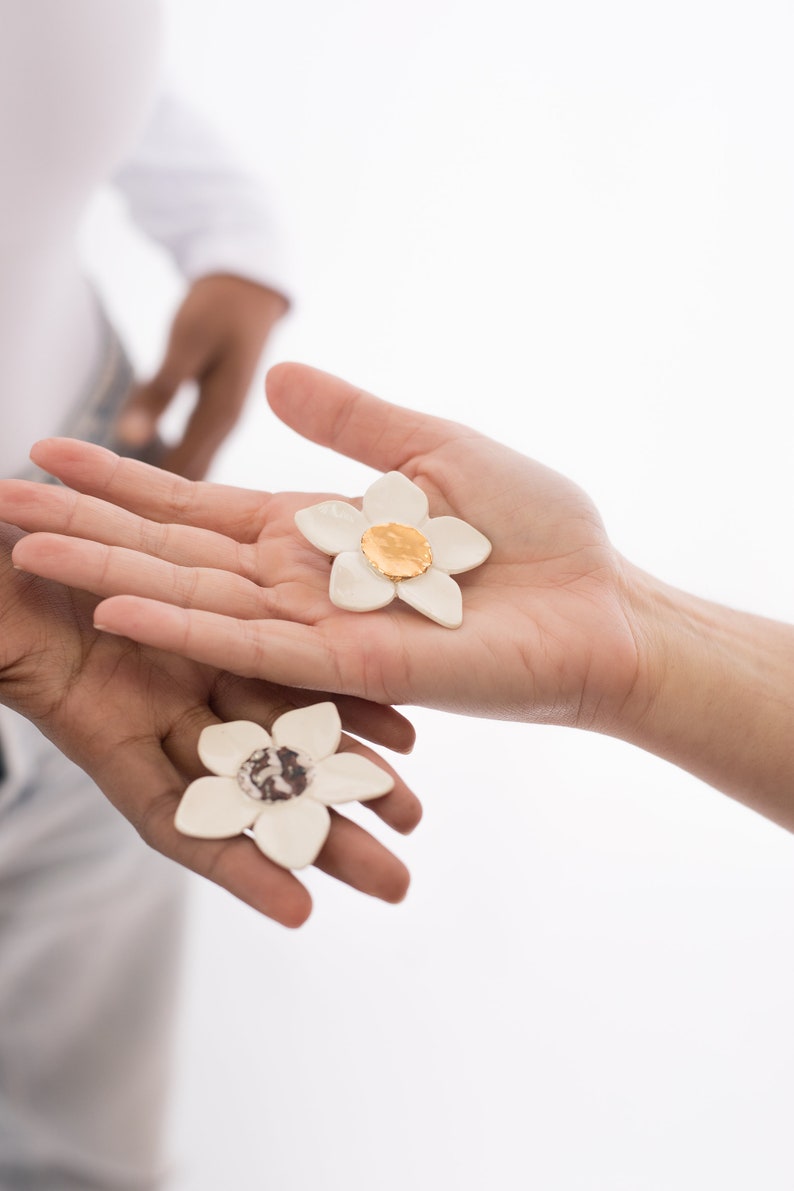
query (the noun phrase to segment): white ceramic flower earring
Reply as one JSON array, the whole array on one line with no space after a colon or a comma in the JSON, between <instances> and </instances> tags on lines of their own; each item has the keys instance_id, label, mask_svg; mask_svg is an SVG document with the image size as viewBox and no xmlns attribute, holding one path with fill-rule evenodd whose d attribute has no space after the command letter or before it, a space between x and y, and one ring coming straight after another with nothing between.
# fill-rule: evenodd
<instances>
[{"instance_id":1,"label":"white ceramic flower earring","mask_svg":"<svg viewBox=\"0 0 794 1191\"><path fill-rule=\"evenodd\" d=\"M462 623L462 598L460 588L451 576L475 568L487 559L492 546L485 536L459 518L448 516L429 518L428 499L422 490L399 472L390 472L378 479L365 493L362 512L343 500L330 500L299 511L294 518L299 529L314 546L335 558L330 577L330 600L338 607L353 611L370 611L387 606L396 596L443 627L456 628Z\"/></svg>"},{"instance_id":2,"label":"white ceramic flower earring","mask_svg":"<svg viewBox=\"0 0 794 1191\"><path fill-rule=\"evenodd\" d=\"M327 807L355 800L364 801L382 796L393 788L393 778L378 766L354 752L336 753L341 739L341 722L335 704L327 702L287 712L276 720L270 733L254 722L239 721L209 726L202 731L198 747L200 759L216 776L200 777L188 786L177 809L175 825L182 834L205 839L231 838L252 828L254 840L263 853L282 867L298 869L314 862L325 842L332 822Z\"/></svg>"}]
</instances>

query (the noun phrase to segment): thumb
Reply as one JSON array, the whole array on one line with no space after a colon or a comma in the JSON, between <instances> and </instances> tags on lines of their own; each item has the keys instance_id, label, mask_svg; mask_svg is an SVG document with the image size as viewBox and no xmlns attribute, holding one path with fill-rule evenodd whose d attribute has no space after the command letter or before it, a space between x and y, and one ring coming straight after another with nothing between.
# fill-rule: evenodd
<instances>
[{"instance_id":1,"label":"thumb","mask_svg":"<svg viewBox=\"0 0 794 1191\"><path fill-rule=\"evenodd\" d=\"M121 409L116 422L116 434L119 440L130 447L140 447L151 441L156 433L158 420L173 398L182 383L195 377L199 369L200 357L193 359L191 353L172 335L163 361L159 369L151 379L134 387Z\"/></svg>"},{"instance_id":2,"label":"thumb","mask_svg":"<svg viewBox=\"0 0 794 1191\"><path fill-rule=\"evenodd\" d=\"M270 369L266 379L267 398L272 409L281 420L304 437L381 471L399 469L420 454L435 450L461 433L462 428L451 422L386 402L332 375L304 365L284 362Z\"/></svg>"}]
</instances>

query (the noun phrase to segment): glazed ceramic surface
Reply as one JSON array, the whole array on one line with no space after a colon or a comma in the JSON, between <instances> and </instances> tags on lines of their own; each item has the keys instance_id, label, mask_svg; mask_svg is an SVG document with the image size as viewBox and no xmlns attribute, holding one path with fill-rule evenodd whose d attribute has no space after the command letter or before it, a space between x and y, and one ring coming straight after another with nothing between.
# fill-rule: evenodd
<instances>
[{"instance_id":1,"label":"glazed ceramic surface","mask_svg":"<svg viewBox=\"0 0 794 1191\"><path fill-rule=\"evenodd\" d=\"M372 611L386 606L397 597L445 628L457 628L462 623L463 609L460 587L451 576L478 567L490 555L491 545L486 537L463 520L450 516L430 518L428 500L423 491L399 472L386 473L365 492L362 511L341 500L326 501L299 511L295 518L298 528L314 546L335 558L330 580L329 598L338 607L353 611Z\"/></svg>"},{"instance_id":2,"label":"glazed ceramic surface","mask_svg":"<svg viewBox=\"0 0 794 1191\"><path fill-rule=\"evenodd\" d=\"M364 801L382 796L393 788L393 780L382 768L353 752L336 753L341 739L341 724L336 706L329 701L285 713L275 721L271 734L255 722L239 721L209 726L200 735L198 750L202 762L215 776L200 777L187 787L177 811L175 823L181 833L194 837L212 839L229 838L251 830L259 849L282 867L298 869L314 862L325 842L330 828L329 806L356 800Z\"/></svg>"}]
</instances>

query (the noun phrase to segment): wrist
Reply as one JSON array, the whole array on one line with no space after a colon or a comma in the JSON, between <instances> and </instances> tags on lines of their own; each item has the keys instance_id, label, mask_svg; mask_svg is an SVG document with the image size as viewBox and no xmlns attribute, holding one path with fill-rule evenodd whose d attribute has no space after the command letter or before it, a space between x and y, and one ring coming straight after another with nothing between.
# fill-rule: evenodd
<instances>
[{"instance_id":1,"label":"wrist","mask_svg":"<svg viewBox=\"0 0 794 1191\"><path fill-rule=\"evenodd\" d=\"M794 830L794 627L715 604L671 587L627 563L625 571L627 604L638 650L637 676L631 691L610 733L668 760L788 828Z\"/></svg>"},{"instance_id":2,"label":"wrist","mask_svg":"<svg viewBox=\"0 0 794 1191\"><path fill-rule=\"evenodd\" d=\"M263 283L245 276L228 272L218 271L206 273L194 280L191 287L212 293L213 298L255 311L259 316L266 314L274 321L286 314L290 304L284 293Z\"/></svg>"}]
</instances>

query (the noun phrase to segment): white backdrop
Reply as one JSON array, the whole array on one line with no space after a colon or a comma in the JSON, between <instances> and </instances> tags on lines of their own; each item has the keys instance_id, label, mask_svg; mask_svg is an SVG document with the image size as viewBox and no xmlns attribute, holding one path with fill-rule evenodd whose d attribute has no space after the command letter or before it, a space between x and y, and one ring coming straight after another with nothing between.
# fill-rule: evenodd
<instances>
[{"instance_id":1,"label":"white backdrop","mask_svg":"<svg viewBox=\"0 0 794 1191\"><path fill-rule=\"evenodd\" d=\"M394 400L471 423L574 477L597 501L616 545L637 564L706 597L790 620L794 579L791 551L794 354L794 86L791 7L768 0L673 0L665 5L575 0L405 0L397 7L350 0L264 5L255 0L174 0L171 7L171 75L269 182L294 251L297 302L269 355L321 365ZM418 747L399 767L426 802L426 818L414 837L394 844L415 875L407 902L388 908L310 873L317 910L304 929L290 934L196 880L172 1130L173 1191L447 1191L747 1191L790 1191L793 1181L794 844L789 836L669 765L615 741L560 729L468 721L417 710ZM144 370L155 364L179 286L166 263L132 234L109 199L96 205L85 248ZM367 469L305 443L279 425L257 393L213 475L250 486L333 489L354 496L372 477Z\"/></svg>"}]
</instances>

